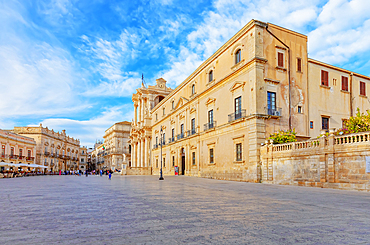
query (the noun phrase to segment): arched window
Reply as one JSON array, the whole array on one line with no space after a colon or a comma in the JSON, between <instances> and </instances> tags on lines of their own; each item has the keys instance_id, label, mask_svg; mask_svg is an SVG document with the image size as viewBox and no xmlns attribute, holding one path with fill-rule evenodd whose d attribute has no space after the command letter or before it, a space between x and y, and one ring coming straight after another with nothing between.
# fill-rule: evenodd
<instances>
[{"instance_id":1,"label":"arched window","mask_svg":"<svg viewBox=\"0 0 370 245\"><path fill-rule=\"evenodd\" d=\"M209 71L209 82L212 82L213 80L213 70Z\"/></svg>"},{"instance_id":2,"label":"arched window","mask_svg":"<svg viewBox=\"0 0 370 245\"><path fill-rule=\"evenodd\" d=\"M192 95L195 94L195 84L193 84L192 87Z\"/></svg>"},{"instance_id":3,"label":"arched window","mask_svg":"<svg viewBox=\"0 0 370 245\"><path fill-rule=\"evenodd\" d=\"M235 64L239 63L241 60L241 49L238 49L235 54Z\"/></svg>"}]
</instances>

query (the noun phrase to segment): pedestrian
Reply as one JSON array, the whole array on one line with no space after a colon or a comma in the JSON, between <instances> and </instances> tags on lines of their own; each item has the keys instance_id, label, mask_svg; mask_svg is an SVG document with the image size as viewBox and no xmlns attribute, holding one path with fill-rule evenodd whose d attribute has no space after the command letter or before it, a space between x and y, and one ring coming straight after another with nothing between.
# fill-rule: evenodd
<instances>
[{"instance_id":1,"label":"pedestrian","mask_svg":"<svg viewBox=\"0 0 370 245\"><path fill-rule=\"evenodd\" d=\"M109 170L109 180L111 180L111 172Z\"/></svg>"},{"instance_id":2,"label":"pedestrian","mask_svg":"<svg viewBox=\"0 0 370 245\"><path fill-rule=\"evenodd\" d=\"M101 178L103 174L103 170L101 168L100 173Z\"/></svg>"},{"instance_id":3,"label":"pedestrian","mask_svg":"<svg viewBox=\"0 0 370 245\"><path fill-rule=\"evenodd\" d=\"M86 177L88 177L88 171L86 169Z\"/></svg>"}]
</instances>

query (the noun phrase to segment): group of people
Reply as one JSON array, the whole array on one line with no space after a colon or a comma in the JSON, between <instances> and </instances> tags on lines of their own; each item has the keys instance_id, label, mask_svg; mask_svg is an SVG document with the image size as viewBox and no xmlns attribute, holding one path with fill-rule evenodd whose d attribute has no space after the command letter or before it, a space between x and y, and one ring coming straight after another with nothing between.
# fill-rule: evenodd
<instances>
[{"instance_id":1,"label":"group of people","mask_svg":"<svg viewBox=\"0 0 370 245\"><path fill-rule=\"evenodd\" d=\"M94 170L89 172L88 170L83 171L81 170L70 170L55 172L50 171L52 170L46 171L23 171L10 170L0 169L0 178L7 178L22 177L26 176L43 175L78 175L76 176L86 175L86 177L89 175L98 175L102 176L107 174L110 180L112 177L112 170Z\"/></svg>"}]
</instances>

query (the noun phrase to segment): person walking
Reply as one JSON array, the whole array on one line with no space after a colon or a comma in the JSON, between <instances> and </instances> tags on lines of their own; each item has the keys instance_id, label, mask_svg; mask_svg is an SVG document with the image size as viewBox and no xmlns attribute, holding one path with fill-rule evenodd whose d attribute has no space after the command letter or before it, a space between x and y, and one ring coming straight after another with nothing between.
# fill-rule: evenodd
<instances>
[{"instance_id":1,"label":"person walking","mask_svg":"<svg viewBox=\"0 0 370 245\"><path fill-rule=\"evenodd\" d=\"M86 177L88 177L88 171L86 169Z\"/></svg>"},{"instance_id":2,"label":"person walking","mask_svg":"<svg viewBox=\"0 0 370 245\"><path fill-rule=\"evenodd\" d=\"M111 175L112 177L111 171L109 171L109 180L111 180Z\"/></svg>"}]
</instances>

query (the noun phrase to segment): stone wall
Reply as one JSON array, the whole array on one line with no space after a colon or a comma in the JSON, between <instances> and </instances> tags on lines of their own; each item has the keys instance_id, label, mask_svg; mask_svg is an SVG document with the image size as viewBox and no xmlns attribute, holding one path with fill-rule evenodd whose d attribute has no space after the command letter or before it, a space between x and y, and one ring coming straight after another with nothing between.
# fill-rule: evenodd
<instances>
[{"instance_id":1,"label":"stone wall","mask_svg":"<svg viewBox=\"0 0 370 245\"><path fill-rule=\"evenodd\" d=\"M366 173L366 156L370 156L370 132L354 134L342 136L336 136L331 132L330 136L314 140L275 145L271 144L267 144L261 148L262 174L262 182L266 183L290 185L309 186L328 188L355 190L370 191L370 173Z\"/></svg>"},{"instance_id":2,"label":"stone wall","mask_svg":"<svg viewBox=\"0 0 370 245\"><path fill-rule=\"evenodd\" d=\"M150 167L128 167L126 171L126 175L152 175L152 168Z\"/></svg>"}]
</instances>

